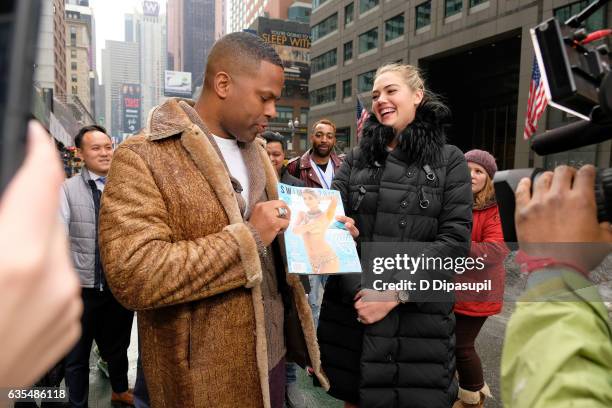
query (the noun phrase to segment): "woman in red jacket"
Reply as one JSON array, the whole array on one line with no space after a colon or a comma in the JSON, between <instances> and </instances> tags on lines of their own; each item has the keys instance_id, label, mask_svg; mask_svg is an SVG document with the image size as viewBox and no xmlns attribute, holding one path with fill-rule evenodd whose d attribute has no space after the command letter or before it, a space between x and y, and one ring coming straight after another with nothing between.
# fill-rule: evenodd
<instances>
[{"instance_id":1,"label":"woman in red jacket","mask_svg":"<svg viewBox=\"0 0 612 408\"><path fill-rule=\"evenodd\" d=\"M455 281L463 283L491 281L491 291L477 293L473 292L457 291L455 308L456 324L456 360L460 386L459 397L453 408L476 407L483 407L485 396L491 396L490 391L484 380L481 362L474 346L475 340L488 316L500 313L502 305L505 272L503 262L508 250L504 243L501 223L492 180L497 168L494 157L488 152L481 150L471 150L465 154L471 174L473 201L473 226L471 236L472 244L470 256L475 259L479 257L483 260L484 269L472 269L456 277Z\"/></svg>"}]
</instances>

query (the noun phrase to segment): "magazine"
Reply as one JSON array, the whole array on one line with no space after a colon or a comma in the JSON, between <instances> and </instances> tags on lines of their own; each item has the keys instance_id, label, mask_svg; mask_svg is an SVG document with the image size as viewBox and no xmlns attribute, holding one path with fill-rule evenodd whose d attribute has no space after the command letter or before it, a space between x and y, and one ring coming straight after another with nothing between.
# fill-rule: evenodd
<instances>
[{"instance_id":1,"label":"magazine","mask_svg":"<svg viewBox=\"0 0 612 408\"><path fill-rule=\"evenodd\" d=\"M291 211L291 220L289 228L284 232L287 262L289 273L304 274L360 273L362 271L354 240L343 224L336 220L336 216L345 215L339 191L332 190L295 187L278 183L279 199L287 203Z\"/></svg>"}]
</instances>

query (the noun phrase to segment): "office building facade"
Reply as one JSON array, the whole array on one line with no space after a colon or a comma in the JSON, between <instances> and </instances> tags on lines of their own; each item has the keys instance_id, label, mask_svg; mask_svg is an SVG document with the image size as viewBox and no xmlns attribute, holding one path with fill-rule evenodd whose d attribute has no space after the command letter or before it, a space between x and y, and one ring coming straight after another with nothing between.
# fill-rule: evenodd
<instances>
[{"instance_id":1,"label":"office building facade","mask_svg":"<svg viewBox=\"0 0 612 408\"><path fill-rule=\"evenodd\" d=\"M339 136L348 146L356 143L356 106L358 96L370 110L374 72L381 64L391 62L409 63L422 69L429 88L445 97L453 112L453 121L448 140L463 149L480 148L493 152L501 169L539 165L551 166L565 160L574 164L591 163L609 165L610 144L606 143L553 157L541 158L531 153L527 142L523 140L523 128L534 59L529 29L555 14L563 21L587 5L587 1L554 0L534 1L512 0L320 0L314 2L311 17L312 44L311 49L311 76L309 84L311 106L309 123L325 117L334 121L339 129ZM548 108L547 113L539 121L539 130L555 127L570 120L566 115ZM605 8L591 17L587 25L592 29L607 27L611 12Z\"/></svg>"}]
</instances>

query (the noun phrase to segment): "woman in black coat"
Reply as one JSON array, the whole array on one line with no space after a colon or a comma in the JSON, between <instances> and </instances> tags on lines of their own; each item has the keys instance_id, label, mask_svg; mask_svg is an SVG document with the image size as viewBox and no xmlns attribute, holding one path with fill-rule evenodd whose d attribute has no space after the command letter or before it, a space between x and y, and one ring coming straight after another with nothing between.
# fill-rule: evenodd
<instances>
[{"instance_id":1,"label":"woman in black coat","mask_svg":"<svg viewBox=\"0 0 612 408\"><path fill-rule=\"evenodd\" d=\"M365 125L361 143L347 155L331 187L340 191L347 215L353 218L360 232L359 243L385 243L426 242L426 251L437 256L465 257L469 254L472 213L471 181L464 156L458 148L446 144L443 127L448 121L450 113L447 107L426 91L418 70L410 65L391 64L378 68L373 87L372 115ZM346 402L346 407L372 408L377 407L450 408L456 400L454 319L452 294L441 301L429 302L406 298L406 293L396 293L386 301L364 301L360 275L330 276L325 289L318 332L323 367L331 382L330 394Z\"/></svg>"}]
</instances>

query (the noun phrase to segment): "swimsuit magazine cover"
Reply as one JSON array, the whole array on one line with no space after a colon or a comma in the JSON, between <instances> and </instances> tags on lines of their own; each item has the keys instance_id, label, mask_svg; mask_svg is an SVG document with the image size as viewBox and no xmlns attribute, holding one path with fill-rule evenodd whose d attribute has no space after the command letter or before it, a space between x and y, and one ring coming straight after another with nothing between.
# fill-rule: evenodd
<instances>
[{"instance_id":1,"label":"swimsuit magazine cover","mask_svg":"<svg viewBox=\"0 0 612 408\"><path fill-rule=\"evenodd\" d=\"M285 202L291 210L291 221L289 227L284 233L287 262L289 273L302 274L361 273L362 269L353 238L345 228L343 223L336 221L336 216L345 215L339 191L333 190L296 187L278 183L279 199Z\"/></svg>"}]
</instances>

